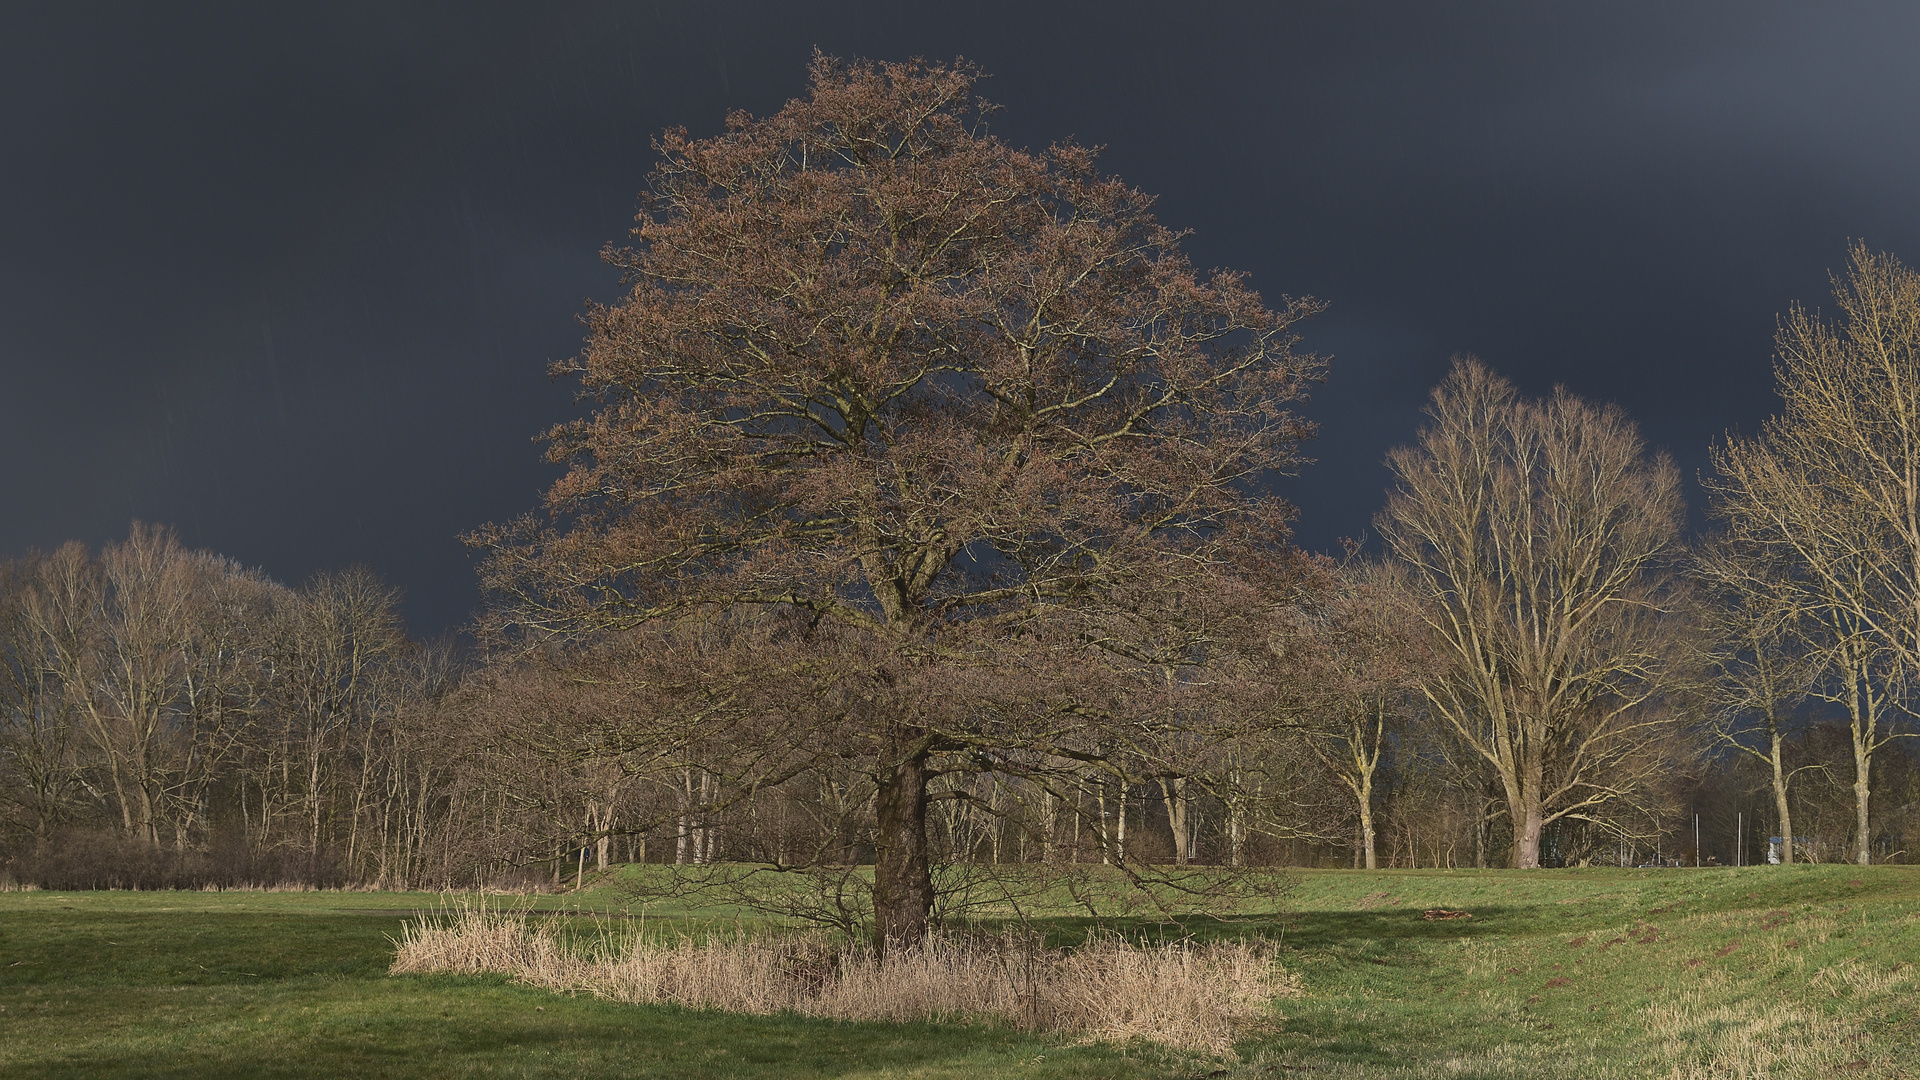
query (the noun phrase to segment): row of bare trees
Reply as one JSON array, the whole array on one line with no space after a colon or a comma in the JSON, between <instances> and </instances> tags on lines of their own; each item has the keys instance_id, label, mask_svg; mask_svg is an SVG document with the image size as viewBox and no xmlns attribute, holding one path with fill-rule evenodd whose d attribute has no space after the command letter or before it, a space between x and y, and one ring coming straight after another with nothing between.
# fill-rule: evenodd
<instances>
[{"instance_id":1,"label":"row of bare trees","mask_svg":"<svg viewBox=\"0 0 1920 1080\"><path fill-rule=\"evenodd\" d=\"M398 635L390 594L363 571L320 577L296 591L141 527L95 556L75 546L6 567L6 804L14 854L60 847L79 828L103 828L134 845L186 853L233 845L279 856L273 872L310 879L432 883L538 868L555 876L637 859L700 865L739 860L810 873L872 861L877 839L872 762L838 721L805 723L834 679L833 647L796 623L682 626L678 636L614 635L562 656L508 658L464 674ZM1447 615L1403 563L1358 559L1309 567L1288 604L1273 609L1258 673L1208 670L1266 717L1228 729L1189 720L1163 723L1152 738L1104 729L1122 706L1166 719L1217 705L1163 668L1097 676L1119 690L1076 748L1009 748L940 757L929 791L932 864L1188 865L1352 860L1356 866L1501 863L1496 847L1526 843L1512 812L1516 776L1499 768L1500 739L1457 724L1433 698L1455 690L1459 661L1431 624ZM1532 736L1538 777L1572 777L1604 737L1638 737L1638 753L1585 768L1607 788L1572 806L1565 783L1542 793L1541 831L1554 837L1547 860L1612 859L1623 833L1640 849L1679 849L1686 797L1711 781L1713 739L1748 753L1772 780L1785 854L1833 858L1832 793L1842 768L1808 703L1846 691L1845 669L1821 672L1822 652L1729 584L1723 541L1672 569L1647 606L1686 636L1620 635L1662 658L1660 715L1634 717L1654 696L1650 671L1578 740ZM1899 800L1881 815L1881 834L1904 835L1906 757L1883 758L1878 787ZM1465 385L1526 405L1470 363L1435 396L1438 411ZM1792 842L1795 804L1824 821L1817 841ZM1031 680L1009 690L1017 697L1046 690ZM1722 761L1719 774L1759 775Z\"/></svg>"},{"instance_id":2,"label":"row of bare trees","mask_svg":"<svg viewBox=\"0 0 1920 1080\"><path fill-rule=\"evenodd\" d=\"M183 548L167 530L136 524L128 538L93 553L76 543L0 566L0 814L11 856L64 865L81 835L111 840L91 847L103 865L81 869L117 880L113 863L150 870L165 853L176 867L214 848L272 875L309 879L406 878L423 862L425 837L438 834L449 774L430 715L453 684L448 656L410 643L399 625L393 592L363 569L322 575L294 590L216 555Z\"/></svg>"},{"instance_id":3,"label":"row of bare trees","mask_svg":"<svg viewBox=\"0 0 1920 1080\"><path fill-rule=\"evenodd\" d=\"M1475 361L1462 361L1435 394L1419 442L1389 455L1397 482L1377 523L1434 663L1395 665L1417 683L1434 729L1489 770L1505 799L1513 866L1538 866L1542 833L1557 822L1619 828L1622 816L1658 817L1658 796L1716 752L1751 758L1765 766L1782 860L1796 857L1791 788L1797 775L1831 763L1789 764L1788 742L1836 720L1850 740L1851 859L1873 861L1875 759L1916 735L1915 677L1920 674L1920 276L1891 257L1855 246L1849 272L1834 283L1839 318L1830 322L1797 307L1783 319L1777 337L1777 381L1784 409L1754 437L1733 437L1717 450L1709 485L1718 530L1692 552L1682 552L1678 476L1662 458L1648 458L1621 413L1585 403L1562 391L1528 402ZM1358 728L1339 741L1343 778L1359 793L1370 768Z\"/></svg>"},{"instance_id":4,"label":"row of bare trees","mask_svg":"<svg viewBox=\"0 0 1920 1080\"><path fill-rule=\"evenodd\" d=\"M1830 322L1798 306L1783 319L1776 338L1776 377L1784 408L1754 437L1730 439L1716 454L1715 503L1725 533L1702 560L1703 575L1719 592L1723 644L1717 669L1731 705L1722 740L1767 760L1788 858L1794 850L1788 792L1792 776L1781 761L1781 717L1809 700L1839 709L1853 749L1854 859L1870 861L1873 760L1897 740L1912 737L1915 679L1920 675L1920 276L1893 257L1855 245L1849 274L1834 283L1839 319Z\"/></svg>"}]
</instances>

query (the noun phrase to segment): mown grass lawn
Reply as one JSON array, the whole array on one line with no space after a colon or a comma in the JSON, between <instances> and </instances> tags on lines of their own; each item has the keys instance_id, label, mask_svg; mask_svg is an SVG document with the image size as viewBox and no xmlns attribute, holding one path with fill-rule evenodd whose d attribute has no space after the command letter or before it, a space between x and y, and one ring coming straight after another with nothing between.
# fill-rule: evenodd
<instances>
[{"instance_id":1,"label":"mown grass lawn","mask_svg":"<svg viewBox=\"0 0 1920 1080\"><path fill-rule=\"evenodd\" d=\"M556 996L496 978L388 977L392 941L406 917L443 908L440 895L376 893L0 893L0 1077L223 1076L1099 1077L1278 1076L1491 1077L1920 1076L1920 869L1819 867L1647 871L1461 871L1305 872L1280 911L1229 925L1194 919L1181 933L1281 936L1285 963L1303 978L1306 996L1276 1002L1275 1023L1242 1042L1237 1062L1211 1061L1145 1047L1084 1046L987 1026L888 1025L738 1016ZM611 889L538 899L539 909L619 910L625 903ZM739 912L654 911L655 926L739 917ZM1427 908L1470 911L1473 919L1426 921ZM1055 929L1068 937L1083 924L1062 915Z\"/></svg>"}]
</instances>

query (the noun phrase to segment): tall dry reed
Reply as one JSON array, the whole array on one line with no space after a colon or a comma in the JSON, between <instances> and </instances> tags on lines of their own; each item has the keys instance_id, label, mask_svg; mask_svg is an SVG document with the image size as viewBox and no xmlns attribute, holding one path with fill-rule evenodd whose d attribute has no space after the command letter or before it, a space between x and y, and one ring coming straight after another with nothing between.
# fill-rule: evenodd
<instances>
[{"instance_id":1,"label":"tall dry reed","mask_svg":"<svg viewBox=\"0 0 1920 1080\"><path fill-rule=\"evenodd\" d=\"M813 935L758 937L742 933L661 940L634 933L569 947L549 925L530 925L524 915L479 908L410 923L403 931L391 973L506 973L532 986L632 1003L665 1003L757 1014L787 1011L835 1019L888 1021L991 1019L1037 1030L1108 1040L1146 1039L1182 1049L1228 1054L1237 1031L1272 1016L1272 1001L1299 991L1265 943L1139 944L1104 936L1073 950L1045 949L1012 936L931 936L921 947L879 959L869 950Z\"/></svg>"}]
</instances>

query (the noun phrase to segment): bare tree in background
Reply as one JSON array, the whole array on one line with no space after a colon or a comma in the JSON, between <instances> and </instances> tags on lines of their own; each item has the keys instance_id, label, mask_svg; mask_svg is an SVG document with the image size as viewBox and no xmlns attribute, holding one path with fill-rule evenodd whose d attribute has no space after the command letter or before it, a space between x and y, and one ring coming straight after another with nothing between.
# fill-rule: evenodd
<instances>
[{"instance_id":1,"label":"bare tree in background","mask_svg":"<svg viewBox=\"0 0 1920 1080\"><path fill-rule=\"evenodd\" d=\"M357 845L362 810L371 780L369 741L387 676L409 645L398 623L395 594L363 567L317 576L281 606L272 636L271 660L276 670L278 738L267 747L262 791L274 790L282 802L262 809L299 817L309 858L317 857L335 827L343 829L348 853ZM347 784L356 799L345 806L332 796Z\"/></svg>"},{"instance_id":2,"label":"bare tree in background","mask_svg":"<svg viewBox=\"0 0 1920 1080\"><path fill-rule=\"evenodd\" d=\"M74 703L62 683L31 606L46 560L31 556L0 564L0 802L11 808L8 817L32 837L36 848L44 848L56 830L74 812L74 802L85 797L87 764Z\"/></svg>"},{"instance_id":3,"label":"bare tree in background","mask_svg":"<svg viewBox=\"0 0 1920 1080\"><path fill-rule=\"evenodd\" d=\"M96 555L77 543L0 566L0 802L15 808L1 820L0 863L23 857L72 883L150 887L167 882L341 879L385 874L399 843L407 874L420 867L421 835L395 836L396 814L419 826L426 809L410 779L424 758L418 743L438 741L448 725L430 707L453 676L443 654L437 678L415 678L430 665L399 630L394 594L363 569L319 576L304 590L292 590L216 554L184 548L170 530L136 523L125 541L108 544ZM426 766L436 808L445 803L449 763L443 758ZM27 852L10 843L23 830L35 839ZM280 856L299 851L298 865Z\"/></svg>"},{"instance_id":4,"label":"bare tree in background","mask_svg":"<svg viewBox=\"0 0 1920 1080\"><path fill-rule=\"evenodd\" d=\"M1768 773L1785 863L1794 862L1794 827L1789 793L1793 778L1807 767L1789 767L1783 750L1792 725L1792 710L1807 697L1820 666L1802 623L1802 610L1790 580L1792 568L1764 550L1721 536L1703 546L1693 560L1693 571L1703 585L1702 632L1696 643L1708 683L1713 739L1763 763Z\"/></svg>"},{"instance_id":5,"label":"bare tree in background","mask_svg":"<svg viewBox=\"0 0 1920 1080\"><path fill-rule=\"evenodd\" d=\"M1133 599L1219 597L1218 580L1283 559L1291 510L1257 481L1294 465L1307 426L1289 410L1320 364L1292 352L1294 324L1318 308L1304 299L1269 309L1236 273L1198 277L1140 192L1096 173L1093 152L1069 143L1029 154L988 135L972 67L838 62L816 57L808 93L765 120L732 114L725 134L697 141L678 130L665 134L631 249L606 254L626 274L627 298L591 311L587 350L555 371L580 376L598 411L550 433L552 459L571 468L546 497L553 526L529 521L476 534L501 621L531 640L662 624L695 613L795 612L787 667L830 669L737 687L787 698L770 710L811 731L830 716L835 746L856 745L875 781L875 935L880 945L919 939L934 904L926 829L932 781L945 770L981 769L1008 746L1096 763L1109 757L1086 733L1128 702L1072 700L1055 677L1097 651L1149 668L1193 664L1209 645ZM1042 691L1019 702L999 687L1033 676Z\"/></svg>"},{"instance_id":6,"label":"bare tree in background","mask_svg":"<svg viewBox=\"0 0 1920 1080\"><path fill-rule=\"evenodd\" d=\"M1905 688L1920 671L1920 277L1893 257L1854 245L1848 275L1833 282L1840 318L1831 323L1797 306L1782 321L1776 336L1776 381L1783 408L1755 438L1731 438L1715 455L1714 496L1731 535L1793 569L1781 578L1799 612L1814 625L1830 662L1826 696L1847 707L1855 768L1855 859L1870 862L1872 756L1891 740L1909 734L1889 726L1897 711L1909 712Z\"/></svg>"},{"instance_id":7,"label":"bare tree in background","mask_svg":"<svg viewBox=\"0 0 1920 1080\"><path fill-rule=\"evenodd\" d=\"M1561 389L1542 401L1527 400L1477 361L1463 358L1433 394L1419 441L1388 455L1397 482L1376 526L1411 581L1447 670L1424 691L1433 710L1500 776L1513 826L1512 865L1538 867L1542 826L1561 818L1588 816L1616 800L1631 800L1667 764L1663 749L1675 722L1657 706L1667 649L1668 564L1678 553L1681 511L1676 471L1664 457L1649 459L1631 422L1615 408L1590 405Z\"/></svg>"},{"instance_id":8,"label":"bare tree in background","mask_svg":"<svg viewBox=\"0 0 1920 1080\"><path fill-rule=\"evenodd\" d=\"M112 800L125 834L150 847L159 844L165 773L163 758L168 721L181 693L185 649L193 628L193 573L172 532L136 523L127 542L107 544L97 562L78 544L67 544L47 559L42 589L29 594L35 621L48 647L57 673L82 719L84 730L102 762Z\"/></svg>"},{"instance_id":9,"label":"bare tree in background","mask_svg":"<svg viewBox=\"0 0 1920 1080\"><path fill-rule=\"evenodd\" d=\"M1353 800L1358 816L1358 856L1365 869L1377 869L1374 783L1392 743L1408 743L1413 723L1424 709L1422 682L1434 673L1434 661L1422 631L1418 605L1396 566L1356 559L1341 566L1326 606L1315 614L1313 632L1319 647L1315 699L1302 713L1307 744Z\"/></svg>"},{"instance_id":10,"label":"bare tree in background","mask_svg":"<svg viewBox=\"0 0 1920 1080\"><path fill-rule=\"evenodd\" d=\"M291 595L289 590L225 558L203 552L180 551L176 556L188 565L192 615L188 632L180 644L179 690L170 718L169 765L163 798L176 850L185 850L194 839L206 835L214 789L235 772L271 702L273 675L268 648L276 615Z\"/></svg>"}]
</instances>

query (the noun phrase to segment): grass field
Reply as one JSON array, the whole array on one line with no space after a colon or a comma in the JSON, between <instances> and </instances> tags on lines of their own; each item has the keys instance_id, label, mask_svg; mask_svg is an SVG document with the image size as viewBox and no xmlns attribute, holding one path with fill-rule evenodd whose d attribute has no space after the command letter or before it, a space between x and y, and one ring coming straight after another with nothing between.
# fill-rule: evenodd
<instances>
[{"instance_id":1,"label":"grass field","mask_svg":"<svg viewBox=\"0 0 1920 1080\"><path fill-rule=\"evenodd\" d=\"M1687 870L1305 872L1281 910L1237 924L1189 922L1184 933L1280 937L1284 964L1303 979L1306 996L1276 1002L1274 1022L1240 1042L1237 1061L1210 1060L1145 1046L1083 1045L986 1026L895 1025L739 1016L557 996L497 977L387 976L402 921L446 906L441 895L381 893L0 893L0 1077L636 1076L719 1077L1345 1077L1920 1077L1920 869L1817 867ZM624 901L607 889L537 899L537 909L619 911ZM653 909L655 927L691 926L740 913ZM1422 910L1469 910L1473 919L1426 921ZM1055 932L1070 936L1082 924L1062 916Z\"/></svg>"}]
</instances>

